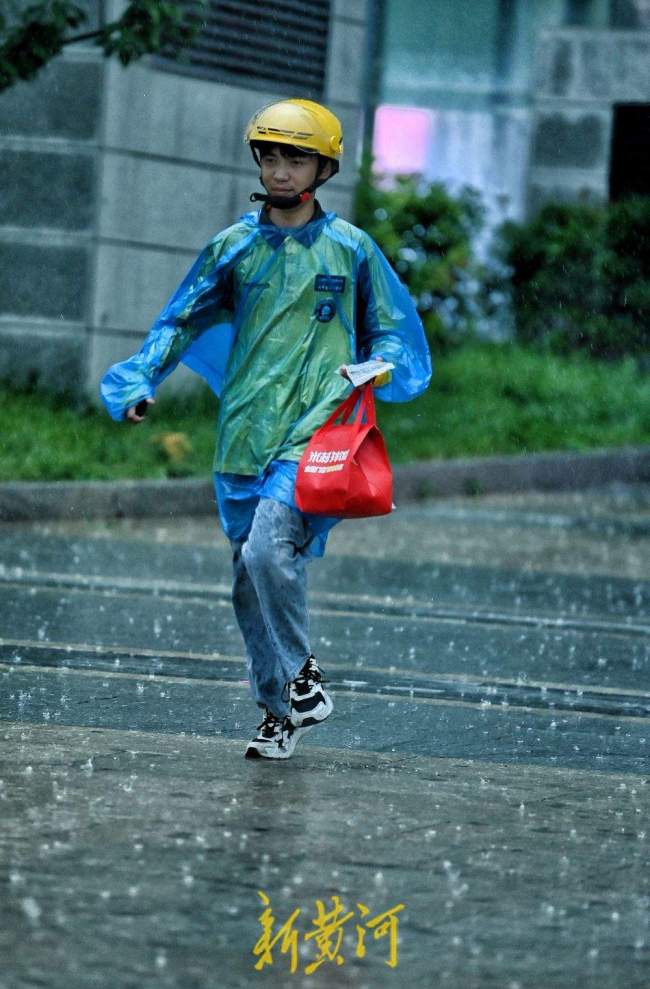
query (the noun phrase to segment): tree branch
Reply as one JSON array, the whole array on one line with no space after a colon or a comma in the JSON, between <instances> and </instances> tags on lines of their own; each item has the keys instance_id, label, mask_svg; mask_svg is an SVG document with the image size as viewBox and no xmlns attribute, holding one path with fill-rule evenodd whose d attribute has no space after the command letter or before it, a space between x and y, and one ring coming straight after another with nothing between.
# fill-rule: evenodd
<instances>
[{"instance_id":1,"label":"tree branch","mask_svg":"<svg viewBox=\"0 0 650 989\"><path fill-rule=\"evenodd\" d=\"M73 37L63 39L62 44L66 45L101 37L105 30L105 28L89 32L73 36Z\"/></svg>"}]
</instances>

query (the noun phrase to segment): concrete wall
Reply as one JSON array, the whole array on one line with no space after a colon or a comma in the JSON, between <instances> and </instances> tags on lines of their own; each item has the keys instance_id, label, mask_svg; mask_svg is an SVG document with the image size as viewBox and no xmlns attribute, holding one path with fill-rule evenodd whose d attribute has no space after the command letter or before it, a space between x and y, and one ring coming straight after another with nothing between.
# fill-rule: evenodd
<instances>
[{"instance_id":1,"label":"concrete wall","mask_svg":"<svg viewBox=\"0 0 650 989\"><path fill-rule=\"evenodd\" d=\"M534 90L533 127L528 185L528 209L532 212L547 200L603 200L608 196L612 118L612 105L618 102L650 102L650 30L623 31L572 29L546 31L540 40L537 62L537 84Z\"/></svg>"},{"instance_id":2,"label":"concrete wall","mask_svg":"<svg viewBox=\"0 0 650 989\"><path fill-rule=\"evenodd\" d=\"M80 388L94 397L99 379L109 365L133 353L198 252L213 235L251 208L248 195L259 188L257 170L242 137L246 122L258 107L284 94L221 83L163 70L149 59L126 69L78 46L65 52L34 81L0 94L0 152L4 193L0 201L0 375L21 383L34 379L53 389ZM350 215L360 136L367 0L333 0L326 85L323 100L343 121L346 151L340 174L319 195L324 207ZM179 369L164 387L178 387L197 378ZM114 16L120 3L107 3L106 17Z\"/></svg>"},{"instance_id":3,"label":"concrete wall","mask_svg":"<svg viewBox=\"0 0 650 989\"><path fill-rule=\"evenodd\" d=\"M17 384L35 380L53 388L79 379L84 360L92 291L93 231L96 206L96 179L99 166L97 140L103 76L102 67L96 60L81 59L76 61L61 59L32 83L22 83L0 96L0 168L3 176L0 200L0 373Z\"/></svg>"},{"instance_id":4,"label":"concrete wall","mask_svg":"<svg viewBox=\"0 0 650 989\"><path fill-rule=\"evenodd\" d=\"M374 138L376 170L389 176L406 172L444 183L454 193L467 184L479 190L487 210L487 229L479 247L488 246L493 228L506 218L521 220L547 199L574 199L581 196L602 197L608 192L612 104L619 100L648 101L649 74L650 0L481 0L463 4L453 0L378 0L382 13L379 32L381 57L374 66L378 109ZM398 133L411 133L411 141L395 141Z\"/></svg>"}]
</instances>

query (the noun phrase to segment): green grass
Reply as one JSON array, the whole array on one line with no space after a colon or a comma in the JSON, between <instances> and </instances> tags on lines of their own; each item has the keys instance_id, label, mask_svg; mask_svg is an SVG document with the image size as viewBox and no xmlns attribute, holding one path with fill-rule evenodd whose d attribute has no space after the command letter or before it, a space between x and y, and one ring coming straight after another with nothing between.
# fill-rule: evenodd
<instances>
[{"instance_id":1,"label":"green grass","mask_svg":"<svg viewBox=\"0 0 650 989\"><path fill-rule=\"evenodd\" d=\"M211 469L218 401L206 388L187 401L159 399L144 424L114 423L102 409L76 409L73 404L38 393L24 394L0 391L3 425L3 441L0 448L0 480L124 479L208 476ZM178 460L166 455L158 438L166 434L179 432L186 434L192 450Z\"/></svg>"},{"instance_id":2,"label":"green grass","mask_svg":"<svg viewBox=\"0 0 650 989\"><path fill-rule=\"evenodd\" d=\"M394 463L433 458L560 450L574 450L650 443L650 381L641 375L632 360L617 364L594 363L584 358L549 357L514 346L469 345L438 361L430 389L416 401L404 404L378 403L379 420ZM0 480L121 479L208 476L212 466L217 400L205 389L185 400L160 398L146 423L139 426L113 422L101 409L76 409L72 403L35 393L20 393L0 389L2 416L2 443L0 447ZM170 433L184 433L191 448L175 455L162 449L160 437Z\"/></svg>"},{"instance_id":3,"label":"green grass","mask_svg":"<svg viewBox=\"0 0 650 989\"><path fill-rule=\"evenodd\" d=\"M518 346L466 346L438 362L430 389L421 397L405 406L380 404L378 417L394 463L439 457L445 458L499 454L519 454L549 450L579 450L647 444L650 440L650 379L642 376L633 360L611 365L579 357L569 358L546 356Z\"/></svg>"}]
</instances>

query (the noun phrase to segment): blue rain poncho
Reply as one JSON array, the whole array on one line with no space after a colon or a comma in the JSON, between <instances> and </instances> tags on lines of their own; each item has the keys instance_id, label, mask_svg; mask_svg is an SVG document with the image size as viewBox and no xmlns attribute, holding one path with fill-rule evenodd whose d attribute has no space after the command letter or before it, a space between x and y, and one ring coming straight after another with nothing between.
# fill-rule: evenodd
<instances>
[{"instance_id":1,"label":"blue rain poncho","mask_svg":"<svg viewBox=\"0 0 650 989\"><path fill-rule=\"evenodd\" d=\"M153 393L180 361L204 377L220 399L214 467L222 523L231 538L245 538L246 518L234 520L228 486L232 481L234 496L245 478L263 495L292 503L291 477L311 436L349 392L349 382L336 373L340 365L381 357L395 365L390 381L376 391L377 398L392 402L408 401L424 391L431 377L430 355L421 322L409 294L369 235L318 206L313 219L300 228L280 228L267 221L263 210L249 213L217 236L205 248L159 316L137 354L111 367L101 382L101 397L113 419L122 420L129 408ZM287 465L274 482L277 462Z\"/></svg>"}]
</instances>

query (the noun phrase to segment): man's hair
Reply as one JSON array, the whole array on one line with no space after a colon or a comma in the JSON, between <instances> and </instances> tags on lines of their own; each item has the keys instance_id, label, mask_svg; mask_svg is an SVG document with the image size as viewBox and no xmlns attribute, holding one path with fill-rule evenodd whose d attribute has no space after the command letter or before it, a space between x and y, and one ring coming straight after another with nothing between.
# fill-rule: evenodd
<instances>
[{"instance_id":1,"label":"man's hair","mask_svg":"<svg viewBox=\"0 0 650 989\"><path fill-rule=\"evenodd\" d=\"M251 146L257 150L260 155L276 150L284 157L305 156L311 157L316 155L319 159L323 157L313 150L283 143L274 143L271 141L252 141Z\"/></svg>"},{"instance_id":2,"label":"man's hair","mask_svg":"<svg viewBox=\"0 0 650 989\"><path fill-rule=\"evenodd\" d=\"M297 156L312 157L316 157L318 161L318 166L317 175L320 175L326 163L330 159L313 150L294 145L289 145L282 143L275 143L271 141L261 141L251 141L251 148L256 151L260 159L263 155L276 149L283 157L288 158Z\"/></svg>"}]
</instances>

